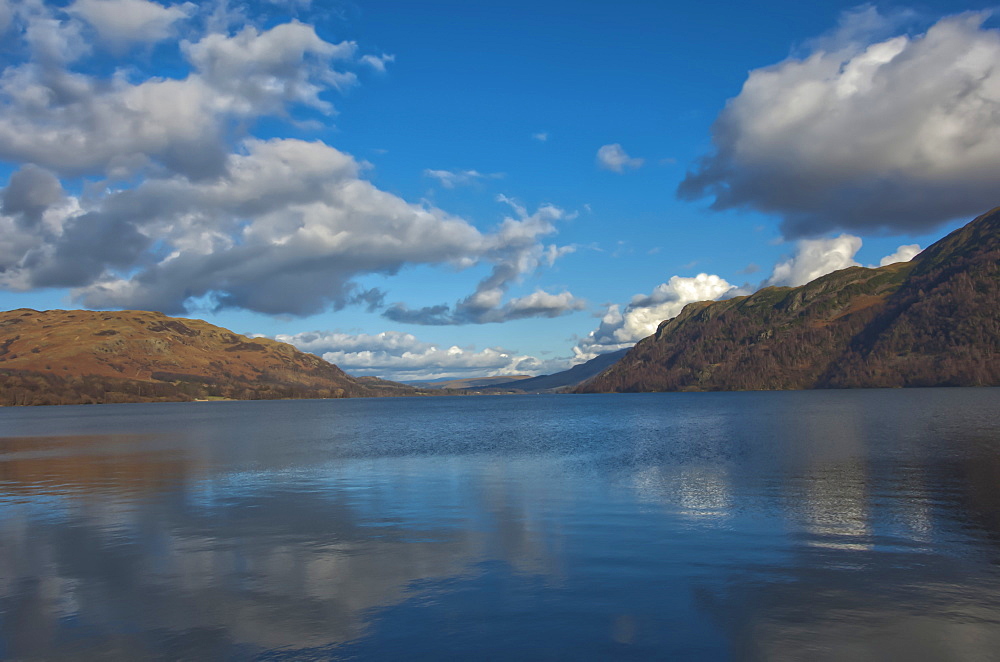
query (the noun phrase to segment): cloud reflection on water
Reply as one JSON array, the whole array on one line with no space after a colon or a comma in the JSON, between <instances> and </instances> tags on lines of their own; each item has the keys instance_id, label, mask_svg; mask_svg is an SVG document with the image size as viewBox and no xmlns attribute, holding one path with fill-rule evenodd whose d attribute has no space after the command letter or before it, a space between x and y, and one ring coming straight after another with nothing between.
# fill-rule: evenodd
<instances>
[{"instance_id":1,"label":"cloud reflection on water","mask_svg":"<svg viewBox=\"0 0 1000 662\"><path fill-rule=\"evenodd\" d=\"M181 425L130 437L120 432L0 440L0 656L19 657L247 657L264 652L373 657L409 652L471 654L476 650L577 651L583 656L652 655L688 650L711 657L793 658L804 650L815 659L851 656L858 659L955 651L972 658L996 649L1000 603L998 501L1000 424L973 417L939 393L909 394L921 405L893 412L890 394L705 394L701 397L448 399L415 403L264 403L185 410L202 416L186 433ZM465 415L427 430L419 433L419 406ZM973 396L992 404L997 394L979 390ZM274 441L281 426L292 432L284 444Z\"/></svg>"}]
</instances>

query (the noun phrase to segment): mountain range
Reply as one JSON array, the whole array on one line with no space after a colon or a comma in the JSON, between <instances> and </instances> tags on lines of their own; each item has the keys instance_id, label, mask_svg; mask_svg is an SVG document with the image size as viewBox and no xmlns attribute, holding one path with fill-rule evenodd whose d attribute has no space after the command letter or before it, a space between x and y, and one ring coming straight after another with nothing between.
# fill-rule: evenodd
<instances>
[{"instance_id":1,"label":"mountain range","mask_svg":"<svg viewBox=\"0 0 1000 662\"><path fill-rule=\"evenodd\" d=\"M576 386L595 376L622 358L628 350L623 349L616 351L602 354L584 363L574 366L567 370L551 374L513 381L506 380L472 389L465 389L487 394L492 393L531 393L560 392L567 388Z\"/></svg>"},{"instance_id":2,"label":"mountain range","mask_svg":"<svg viewBox=\"0 0 1000 662\"><path fill-rule=\"evenodd\" d=\"M911 261L877 268L853 267L835 272L798 287L767 287L747 296L690 304L633 348L603 355L563 372L525 379L499 378L455 381L422 388L369 377L354 377L318 357L274 340L243 336L200 320L173 318L149 311L19 310L0 312L0 405L90 403L217 399L325 398L477 393L552 392L574 388L576 393L1000 385L1000 207L980 217L927 248Z\"/></svg>"},{"instance_id":3,"label":"mountain range","mask_svg":"<svg viewBox=\"0 0 1000 662\"><path fill-rule=\"evenodd\" d=\"M677 317L661 323L655 334L640 341L621 360L575 390L579 393L663 391L757 390L835 388L1000 385L1000 207L981 216L924 250L911 261L877 268L852 267L835 272L798 287L766 287L749 296L687 305Z\"/></svg>"}]
</instances>

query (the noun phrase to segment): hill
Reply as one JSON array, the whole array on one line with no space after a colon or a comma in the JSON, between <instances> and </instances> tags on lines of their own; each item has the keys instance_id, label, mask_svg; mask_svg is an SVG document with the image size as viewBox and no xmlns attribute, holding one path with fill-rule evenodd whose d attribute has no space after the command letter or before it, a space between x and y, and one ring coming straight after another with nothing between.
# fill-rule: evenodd
<instances>
[{"instance_id":1,"label":"hill","mask_svg":"<svg viewBox=\"0 0 1000 662\"><path fill-rule=\"evenodd\" d=\"M748 296L721 301L688 304L677 317L661 323L654 335L642 340L619 362L576 390L581 393L698 390L764 390L851 387L879 387L1000 385L1000 207L980 217L927 248L912 261L874 269L854 267L832 273L799 287L768 287Z\"/></svg>"},{"instance_id":2,"label":"hill","mask_svg":"<svg viewBox=\"0 0 1000 662\"><path fill-rule=\"evenodd\" d=\"M519 380L493 384L486 388L477 388L476 391L487 393L492 391L499 392L509 392L514 391L528 393L550 392L575 386L593 377L609 367L622 358L628 350L624 349L600 355L588 361L561 372Z\"/></svg>"},{"instance_id":3,"label":"hill","mask_svg":"<svg viewBox=\"0 0 1000 662\"><path fill-rule=\"evenodd\" d=\"M330 363L287 344L264 338L249 338L199 320L171 318L159 313L142 311L105 312L19 309L0 313L0 401L1 405L171 401L215 398L250 399L357 397L415 395L428 393L408 386L371 378L354 378Z\"/></svg>"}]
</instances>

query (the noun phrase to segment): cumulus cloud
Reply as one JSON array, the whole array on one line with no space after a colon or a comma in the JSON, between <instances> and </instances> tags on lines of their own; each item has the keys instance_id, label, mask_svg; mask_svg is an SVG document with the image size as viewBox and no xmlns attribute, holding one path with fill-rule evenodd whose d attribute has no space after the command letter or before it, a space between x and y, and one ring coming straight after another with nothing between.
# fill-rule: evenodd
<instances>
[{"instance_id":1,"label":"cumulus cloud","mask_svg":"<svg viewBox=\"0 0 1000 662\"><path fill-rule=\"evenodd\" d=\"M317 141L246 139L240 153L229 155L221 178L194 181L180 175L150 180L90 200L67 199L52 175L33 166L20 170L0 194L9 234L5 238L20 250L6 254L0 266L0 286L21 291L39 287L74 287L74 296L92 308L148 308L175 314L184 311L193 299L209 299L217 307L241 308L271 314L305 315L352 304L380 307L383 293L360 289L355 278L366 273L394 274L409 264L447 264L460 269L481 262L493 265L491 273L474 293L454 308L408 311L398 303L386 314L401 321L430 324L482 323L560 314L583 307L570 293L550 294L543 291L501 302L509 283L566 251L539 243L538 238L555 230L553 223L564 212L548 206L519 218L508 218L492 233L482 233L466 221L433 207L412 204L381 190L359 176L361 167L351 156Z\"/></svg>"},{"instance_id":2,"label":"cumulus cloud","mask_svg":"<svg viewBox=\"0 0 1000 662\"><path fill-rule=\"evenodd\" d=\"M246 153L230 155L223 178L194 182L181 176L147 181L138 186L108 194L91 207L68 217L37 249L28 252L15 264L4 265L7 286L75 286L82 301L92 307L137 307L180 313L187 299L211 294L218 304L270 313L309 314L330 305L340 308L359 294L351 278L362 273L394 273L406 264L456 262L494 248L498 238L484 236L471 225L440 210L413 205L380 190L358 176L359 167L352 157L319 142L249 139L242 144Z\"/></svg>"},{"instance_id":3,"label":"cumulus cloud","mask_svg":"<svg viewBox=\"0 0 1000 662\"><path fill-rule=\"evenodd\" d=\"M181 49L205 81L216 91L229 94L229 103L243 104L238 109L249 113L262 111L273 112L286 103L296 102L330 112L332 106L318 97L326 86L343 88L356 82L356 74L337 70L328 65L331 60L352 60L357 52L357 45L349 40L334 44L319 37L312 26L293 21L262 32L251 26L245 26L237 35L210 34L193 43L181 42Z\"/></svg>"},{"instance_id":4,"label":"cumulus cloud","mask_svg":"<svg viewBox=\"0 0 1000 662\"><path fill-rule=\"evenodd\" d=\"M807 240L798 241L794 255L776 264L771 275L761 286L797 286L805 284L815 279L838 270L853 266L861 266L853 259L862 245L862 239L854 235L843 234L834 238Z\"/></svg>"},{"instance_id":5,"label":"cumulus cloud","mask_svg":"<svg viewBox=\"0 0 1000 662\"><path fill-rule=\"evenodd\" d=\"M499 179L503 177L503 173L495 173L487 174L481 173L475 170L454 170L456 171L425 169L423 175L438 180L441 185L446 188L451 189L461 186L470 185L475 183L484 179Z\"/></svg>"},{"instance_id":6,"label":"cumulus cloud","mask_svg":"<svg viewBox=\"0 0 1000 662\"><path fill-rule=\"evenodd\" d=\"M526 374L535 374L547 367L546 363L530 355L523 355L498 347L480 350L452 345L446 347L420 340L412 334L392 331L375 334L349 334L333 331L315 331L290 335L278 334L275 339L292 344L302 350L316 354L354 375L373 375L398 381L409 380Z\"/></svg>"},{"instance_id":7,"label":"cumulus cloud","mask_svg":"<svg viewBox=\"0 0 1000 662\"><path fill-rule=\"evenodd\" d=\"M171 46L189 69L177 78L143 76L137 65L104 77L78 62L95 30L109 40L151 41L167 37L189 5L164 6L140 0L79 0L67 8L35 2L15 4L13 39L4 44L14 56L0 78L0 159L20 166L0 189L0 287L19 291L48 287L72 288L74 299L95 308L146 308L177 314L196 306L233 307L271 314L305 315L350 304L382 309L385 292L358 285L361 274L391 275L411 265L490 266L494 275L455 312L454 318L488 321L550 315L582 306L568 293L536 293L502 302L508 283L571 249L540 243L562 212L549 207L505 221L494 232L482 232L467 221L427 204L413 204L377 188L363 177L368 165L322 142L245 137L254 120L267 116L294 122L301 116L334 113L328 94L357 82L356 69L384 66L392 56L364 59L354 41L328 42L313 27L294 20L262 30L245 21L230 31L232 13L212 17ZM60 178L88 175L84 193L67 194Z\"/></svg>"},{"instance_id":8,"label":"cumulus cloud","mask_svg":"<svg viewBox=\"0 0 1000 662\"><path fill-rule=\"evenodd\" d=\"M911 244L909 245L902 245L893 253L880 259L879 267L900 262L907 262L911 260L923 250L918 244Z\"/></svg>"},{"instance_id":9,"label":"cumulus cloud","mask_svg":"<svg viewBox=\"0 0 1000 662\"><path fill-rule=\"evenodd\" d=\"M134 42L156 42L171 36L175 23L189 16L195 9L195 5L191 3L166 7L160 4L143 0L77 0L66 9L72 15L81 17L95 29L103 42L117 49Z\"/></svg>"},{"instance_id":10,"label":"cumulus cloud","mask_svg":"<svg viewBox=\"0 0 1000 662\"><path fill-rule=\"evenodd\" d=\"M602 146L598 149L596 159L599 166L604 169L620 173L622 173L627 169L637 169L643 165L645 159L639 158L632 158L627 154L620 144L616 143Z\"/></svg>"},{"instance_id":11,"label":"cumulus cloud","mask_svg":"<svg viewBox=\"0 0 1000 662\"><path fill-rule=\"evenodd\" d=\"M673 276L666 282L656 286L650 294L636 294L623 311L619 305L611 305L602 318L598 328L591 332L573 348L575 362L584 362L602 354L632 346L636 342L654 333L661 322L675 317L688 303L718 299L736 294L738 289L719 276L701 273L694 277Z\"/></svg>"},{"instance_id":12,"label":"cumulus cloud","mask_svg":"<svg viewBox=\"0 0 1000 662\"><path fill-rule=\"evenodd\" d=\"M497 323L532 317L555 317L584 309L585 303L566 291L556 294L538 290L531 294L504 302L503 298L512 283L546 263L550 265L560 256L573 251L573 247L561 247L541 244L539 238L556 232L554 222L566 217L565 211L551 205L544 205L532 214L515 201L502 195L497 200L510 204L515 215L506 217L494 235L487 239L487 255L494 264L489 275L480 282L473 293L453 305L441 304L413 310L401 302L390 306L384 313L385 317L397 322L426 325L448 325Z\"/></svg>"},{"instance_id":13,"label":"cumulus cloud","mask_svg":"<svg viewBox=\"0 0 1000 662\"><path fill-rule=\"evenodd\" d=\"M334 69L333 61L351 61L357 51L353 42L329 43L318 37L312 27L296 22L279 25L263 32L249 26L233 36L214 32L194 41L181 42L180 49L193 70L183 79L151 77L135 84L122 71L107 79L73 71L67 67L87 46L78 44L79 23L45 14L26 16L25 40L32 58L6 68L0 80L0 159L17 163L35 163L66 177L90 173L125 179L153 165L193 178L219 176L229 151L228 136L234 124L270 115L282 116L298 105L331 114L333 106L319 95L327 88L341 88L357 80L353 72Z\"/></svg>"},{"instance_id":14,"label":"cumulus cloud","mask_svg":"<svg viewBox=\"0 0 1000 662\"><path fill-rule=\"evenodd\" d=\"M739 95L729 101L713 127L714 150L682 182L677 193L684 199L713 198L715 209L744 207L781 215L787 237L814 235L837 229L859 232L925 232L950 219L974 215L997 204L1000 175L1000 31L983 27L987 12L967 13L942 19L922 34L872 38L894 25L870 5L847 16L839 32L811 43L805 54L750 73Z\"/></svg>"},{"instance_id":15,"label":"cumulus cloud","mask_svg":"<svg viewBox=\"0 0 1000 662\"><path fill-rule=\"evenodd\" d=\"M80 22L72 20L64 21L46 14L34 4L14 5L19 10L25 23L23 34L24 42L30 47L32 58L50 73L56 67L74 61L90 52L91 48L83 35L84 27Z\"/></svg>"}]
</instances>

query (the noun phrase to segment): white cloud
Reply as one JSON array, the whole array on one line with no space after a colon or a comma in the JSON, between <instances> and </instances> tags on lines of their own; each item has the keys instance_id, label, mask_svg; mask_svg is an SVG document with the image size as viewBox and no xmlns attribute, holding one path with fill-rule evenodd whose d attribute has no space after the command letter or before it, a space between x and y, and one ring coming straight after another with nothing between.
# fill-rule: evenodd
<instances>
[{"instance_id":1,"label":"white cloud","mask_svg":"<svg viewBox=\"0 0 1000 662\"><path fill-rule=\"evenodd\" d=\"M351 58L357 48L350 42L331 44L320 39L312 28L293 21L260 33L250 26L232 37L216 33L180 46L196 71L182 79L152 78L133 84L123 72L106 81L50 64L42 65L30 61L8 67L0 79L0 159L18 163L32 162L66 176L93 173L126 179L152 164L195 178L219 175L225 161L230 124L267 115L283 115L297 103L330 113L333 107L319 95L327 87L341 87L354 81L354 73L334 70L331 61ZM33 55L43 54L53 62L66 63L80 50L67 23L44 15L30 18L27 36Z\"/></svg>"},{"instance_id":2,"label":"white cloud","mask_svg":"<svg viewBox=\"0 0 1000 662\"><path fill-rule=\"evenodd\" d=\"M334 113L328 94L356 82L355 69L384 66L392 56L364 59L354 42L328 43L310 26L294 20L263 30L243 15L252 5L201 15L173 51L191 67L178 78L143 76L141 61L126 62L106 76L74 69L91 46L86 40L102 30L105 39L153 40L168 37L188 5L163 6L139 0L79 0L68 9L33 1L15 4L18 32L3 45L12 58L0 76L0 160L19 168L0 189L0 287L17 290L51 287L71 288L74 299L94 308L144 308L179 314L194 305L240 308L270 314L304 315L353 304L381 309L384 292L360 287L358 277L369 274L392 275L412 265L487 266L493 269L470 296L427 323L491 322L567 313L584 306L568 292L538 291L505 300L510 284L573 249L541 243L565 212L546 204L530 215L520 206L492 232L482 232L470 223L428 204L412 204L375 186L361 175L369 165L318 141L246 138L258 118L269 116L301 126L318 116ZM67 194L59 178L86 176L84 193ZM430 319L434 314L397 305L390 310ZM457 178L497 177L465 170Z\"/></svg>"},{"instance_id":3,"label":"white cloud","mask_svg":"<svg viewBox=\"0 0 1000 662\"><path fill-rule=\"evenodd\" d=\"M501 299L510 282L564 251L538 242L540 237L555 231L553 222L564 214L549 205L521 218L507 218L494 233L482 233L464 220L435 208L411 204L359 178L359 164L350 156L319 142L247 139L242 153L229 156L221 178L193 182L181 176L147 180L134 188L114 191L95 199L67 201L51 175L38 169L22 169L1 194L12 244L22 248L0 263L1 283L8 288L75 287L75 296L91 308L149 308L174 313L183 311L188 300L209 297L215 304L274 314L309 314L354 303L379 305L382 294L359 289L355 277L372 273L392 274L411 264L449 264L460 268L483 262L495 266L474 294L458 304L445 323L481 323L560 314L583 307L570 293L552 294L541 291L503 303ZM415 322L435 315L433 310L409 311ZM39 222L46 214L58 216L44 224Z\"/></svg>"},{"instance_id":4,"label":"white cloud","mask_svg":"<svg viewBox=\"0 0 1000 662\"><path fill-rule=\"evenodd\" d=\"M540 142L544 142L548 141L549 137L549 132L538 132L531 135L533 139Z\"/></svg>"},{"instance_id":5,"label":"white cloud","mask_svg":"<svg viewBox=\"0 0 1000 662\"><path fill-rule=\"evenodd\" d=\"M861 237L844 234L837 237L825 239L798 240L795 255L775 265L772 274L762 286L797 286L805 284L815 279L838 270L853 266L861 266L853 259L862 245Z\"/></svg>"},{"instance_id":6,"label":"white cloud","mask_svg":"<svg viewBox=\"0 0 1000 662\"><path fill-rule=\"evenodd\" d=\"M574 251L573 247L560 247L541 244L539 238L556 232L555 223L567 216L563 210L551 205L543 205L532 214L514 200L500 194L498 201L509 204L516 215L506 217L494 235L489 238L488 258L494 263L491 273L478 284L474 292L453 305L443 304L414 309L400 303L390 306L383 315L396 322L426 325L448 325L498 323L531 317L555 317L581 310L585 307L585 303L566 291L556 294L539 290L529 295L503 302L503 298L511 284L526 274L533 272L543 263L551 264L560 256Z\"/></svg>"},{"instance_id":7,"label":"white cloud","mask_svg":"<svg viewBox=\"0 0 1000 662\"><path fill-rule=\"evenodd\" d=\"M277 340L292 344L302 350L314 353L355 375L372 375L394 380L408 380L525 374L536 374L548 365L535 357L516 353L499 347L478 350L456 346L442 346L420 340L411 334L393 331L374 334L347 334L339 332L316 331L289 335L276 335Z\"/></svg>"},{"instance_id":8,"label":"white cloud","mask_svg":"<svg viewBox=\"0 0 1000 662\"><path fill-rule=\"evenodd\" d=\"M227 178L208 184L193 184L181 179L149 183L105 203L105 215L122 224L138 224L144 237L157 237L174 248L166 257L127 277L104 276L80 290L79 295L92 307L133 307L179 310L187 297L215 293L220 304L271 313L309 314L331 305L342 307L358 294L351 278L362 273L394 273L407 264L438 264L479 258L495 239L483 235L465 221L435 209L412 205L358 178L358 165L351 157L321 143L307 143L292 140L256 141L246 142L247 156L231 156ZM137 263L148 262L141 253L134 258ZM166 200L184 201L166 207Z\"/></svg>"},{"instance_id":9,"label":"white cloud","mask_svg":"<svg viewBox=\"0 0 1000 662\"><path fill-rule=\"evenodd\" d=\"M541 258L541 262L548 266L553 266L558 259L569 254L575 253L578 247L574 245L557 246L552 243L544 248Z\"/></svg>"},{"instance_id":10,"label":"white cloud","mask_svg":"<svg viewBox=\"0 0 1000 662\"><path fill-rule=\"evenodd\" d=\"M194 4L188 3L166 7L160 4L143 0L77 0L66 9L72 15L81 17L94 27L104 42L116 49L134 42L155 42L168 38L172 34L175 23L189 16L196 8Z\"/></svg>"},{"instance_id":11,"label":"white cloud","mask_svg":"<svg viewBox=\"0 0 1000 662\"><path fill-rule=\"evenodd\" d=\"M916 255L920 253L922 249L918 244L913 244L909 245L902 245L893 253L884 257L880 260L879 266L885 266L899 262L907 262L913 259Z\"/></svg>"},{"instance_id":12,"label":"white cloud","mask_svg":"<svg viewBox=\"0 0 1000 662\"><path fill-rule=\"evenodd\" d=\"M972 215L995 206L1000 185L1000 62L1000 30L983 28L987 13L967 13L942 19L921 35L871 38L875 34L896 27L869 5L849 16L844 29L832 37L813 42L808 53L750 73L739 95L728 102L713 128L715 150L682 183L678 192L684 198L714 197L714 208L746 207L783 216L783 230L790 237L813 235L836 229L855 231L926 231L947 220Z\"/></svg>"},{"instance_id":13,"label":"white cloud","mask_svg":"<svg viewBox=\"0 0 1000 662\"><path fill-rule=\"evenodd\" d=\"M320 38L312 27L294 20L262 32L249 25L233 36L211 34L194 43L181 42L181 50L213 89L229 95L228 104L242 102L245 113L261 112L262 107L272 112L286 103L300 103L328 112L333 109L329 103L319 99L319 93L326 87L343 88L357 82L354 73L337 71L327 64L333 60L352 60L357 52L356 43L347 41L334 44Z\"/></svg>"},{"instance_id":14,"label":"white cloud","mask_svg":"<svg viewBox=\"0 0 1000 662\"><path fill-rule=\"evenodd\" d=\"M49 70L60 65L72 62L85 55L92 50L82 34L83 26L79 22L71 20L62 20L44 14L38 15L32 14L27 22L24 32L24 39L31 49L33 58L44 67Z\"/></svg>"},{"instance_id":15,"label":"white cloud","mask_svg":"<svg viewBox=\"0 0 1000 662\"><path fill-rule=\"evenodd\" d=\"M537 290L531 294L512 299L499 310L494 313L497 317L497 321L502 321L510 319L520 319L530 317L554 317L583 309L586 305L566 290L556 295L542 290Z\"/></svg>"},{"instance_id":16,"label":"white cloud","mask_svg":"<svg viewBox=\"0 0 1000 662\"><path fill-rule=\"evenodd\" d=\"M460 186L470 185L484 179L502 179L504 174L500 173L483 174L475 170L458 170L454 171L426 169L423 173L425 177L430 177L438 180L443 187L450 189Z\"/></svg>"},{"instance_id":17,"label":"white cloud","mask_svg":"<svg viewBox=\"0 0 1000 662\"><path fill-rule=\"evenodd\" d=\"M390 54L382 54L381 56L365 55L360 58L361 63L372 68L380 73L385 73L387 64L395 61L395 56Z\"/></svg>"},{"instance_id":18,"label":"white cloud","mask_svg":"<svg viewBox=\"0 0 1000 662\"><path fill-rule=\"evenodd\" d=\"M644 159L630 157L620 145L616 143L602 146L597 150L597 163L601 168L621 173L628 169L637 169L643 165Z\"/></svg>"},{"instance_id":19,"label":"white cloud","mask_svg":"<svg viewBox=\"0 0 1000 662\"><path fill-rule=\"evenodd\" d=\"M620 305L611 305L603 317L599 326L573 348L576 362L583 362L605 353L628 347L653 333L661 322L675 317L688 303L719 299L736 293L736 288L717 275L702 273L694 277L673 276L666 282L659 285L648 295L635 295L622 312Z\"/></svg>"}]
</instances>

